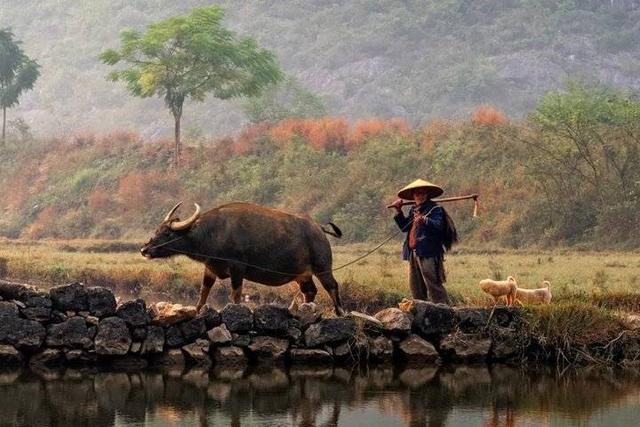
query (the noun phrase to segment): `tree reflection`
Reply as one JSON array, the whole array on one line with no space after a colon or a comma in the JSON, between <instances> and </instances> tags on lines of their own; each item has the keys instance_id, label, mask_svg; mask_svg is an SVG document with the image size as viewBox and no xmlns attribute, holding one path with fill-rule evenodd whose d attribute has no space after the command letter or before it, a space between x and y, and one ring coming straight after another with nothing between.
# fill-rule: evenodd
<instances>
[{"instance_id":1,"label":"tree reflection","mask_svg":"<svg viewBox=\"0 0 640 427\"><path fill-rule=\"evenodd\" d=\"M67 369L63 371L17 371L0 373L0 425L38 426L71 425L78 426L151 425L244 426L265 424L307 427L344 426L357 415L358 424L376 426L393 419L398 426L440 426L461 424L460 413L477 420L476 425L503 427L534 424L548 425L551 416L574 420L588 420L595 412L622 402L638 404L640 381L636 371L575 371L563 376L544 371L524 371L506 366L437 367L316 368L264 366L260 367L186 371L100 372Z\"/></svg>"}]
</instances>

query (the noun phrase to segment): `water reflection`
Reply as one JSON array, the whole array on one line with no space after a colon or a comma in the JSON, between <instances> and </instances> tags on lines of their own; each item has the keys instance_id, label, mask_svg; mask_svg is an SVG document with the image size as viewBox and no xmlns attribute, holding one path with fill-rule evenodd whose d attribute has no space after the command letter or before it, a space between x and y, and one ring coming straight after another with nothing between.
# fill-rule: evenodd
<instances>
[{"instance_id":1,"label":"water reflection","mask_svg":"<svg viewBox=\"0 0 640 427\"><path fill-rule=\"evenodd\" d=\"M134 373L67 370L61 371L29 371L0 373L0 425L37 426L129 426L141 424L155 426L191 425L196 426L343 426L352 425L381 426L447 426L452 425L505 426L554 425L635 425L634 415L640 407L640 377L636 371L579 371L560 376L544 371L525 372L505 366L483 367L372 368L364 370L339 368L284 368L271 366L245 369L215 369L211 371L149 371Z\"/></svg>"}]
</instances>

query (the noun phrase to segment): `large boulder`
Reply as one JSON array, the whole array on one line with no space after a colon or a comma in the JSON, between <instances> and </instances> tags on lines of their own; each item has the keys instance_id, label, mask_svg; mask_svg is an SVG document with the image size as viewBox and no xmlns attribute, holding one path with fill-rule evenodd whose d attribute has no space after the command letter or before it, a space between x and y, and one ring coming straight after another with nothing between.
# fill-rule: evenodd
<instances>
[{"instance_id":1,"label":"large boulder","mask_svg":"<svg viewBox=\"0 0 640 427\"><path fill-rule=\"evenodd\" d=\"M411 300L405 299L399 305L400 309L405 312L412 315L413 320L412 325L412 330L425 336L443 335L453 330L455 326L454 310L450 307L444 304L435 304L431 302L419 300Z\"/></svg>"},{"instance_id":2,"label":"large boulder","mask_svg":"<svg viewBox=\"0 0 640 427\"><path fill-rule=\"evenodd\" d=\"M82 283L76 282L70 284L55 286L49 292L54 308L62 312L69 311L81 311L88 310L87 288Z\"/></svg>"},{"instance_id":3,"label":"large boulder","mask_svg":"<svg viewBox=\"0 0 640 427\"><path fill-rule=\"evenodd\" d=\"M35 286L24 284L17 283L4 280L0 280L0 298L6 300L10 300L25 301L29 298L38 294L39 290Z\"/></svg>"},{"instance_id":4,"label":"large boulder","mask_svg":"<svg viewBox=\"0 0 640 427\"><path fill-rule=\"evenodd\" d=\"M375 314L375 318L381 322L385 332L395 334L407 334L411 331L412 319L407 313L397 308L387 308Z\"/></svg>"},{"instance_id":5,"label":"large boulder","mask_svg":"<svg viewBox=\"0 0 640 427\"><path fill-rule=\"evenodd\" d=\"M29 365L36 367L51 367L58 366L62 364L64 360L64 355L61 349L51 349L47 348L36 354L31 357L29 361Z\"/></svg>"},{"instance_id":6,"label":"large boulder","mask_svg":"<svg viewBox=\"0 0 640 427\"><path fill-rule=\"evenodd\" d=\"M45 307L26 307L20 310L23 317L27 319L32 320L43 323L50 321L52 309Z\"/></svg>"},{"instance_id":7,"label":"large boulder","mask_svg":"<svg viewBox=\"0 0 640 427\"><path fill-rule=\"evenodd\" d=\"M494 323L501 327L518 327L521 321L522 317L522 308L513 306L511 307L505 306L495 307L494 313L491 319L491 323L494 324Z\"/></svg>"},{"instance_id":8,"label":"large boulder","mask_svg":"<svg viewBox=\"0 0 640 427\"><path fill-rule=\"evenodd\" d=\"M312 324L320 320L321 314L316 304L312 302L308 303L304 303L300 305L295 313L295 315L298 319L300 323L300 327L304 330L305 329Z\"/></svg>"},{"instance_id":9,"label":"large boulder","mask_svg":"<svg viewBox=\"0 0 640 427\"><path fill-rule=\"evenodd\" d=\"M212 364L211 360L209 356L209 341L204 339L198 339L194 342L186 345L182 347L182 350L188 360L192 363L198 366L209 368Z\"/></svg>"},{"instance_id":10,"label":"large boulder","mask_svg":"<svg viewBox=\"0 0 640 427\"><path fill-rule=\"evenodd\" d=\"M183 336L186 342L192 342L198 338L204 337L207 331L205 322L204 318L198 317L191 320L184 322L179 325Z\"/></svg>"},{"instance_id":11,"label":"large boulder","mask_svg":"<svg viewBox=\"0 0 640 427\"><path fill-rule=\"evenodd\" d=\"M232 340L232 336L224 323L219 326L215 327L208 331L207 335L211 343L215 345L222 345L230 343Z\"/></svg>"},{"instance_id":12,"label":"large boulder","mask_svg":"<svg viewBox=\"0 0 640 427\"><path fill-rule=\"evenodd\" d=\"M439 355L435 347L431 343L416 335L412 334L401 342L398 347L403 357L409 362L417 362L421 363L428 362L434 362L439 359Z\"/></svg>"},{"instance_id":13,"label":"large boulder","mask_svg":"<svg viewBox=\"0 0 640 427\"><path fill-rule=\"evenodd\" d=\"M381 321L375 317L362 313L355 311L351 311L348 315L356 320L357 327L362 329L366 333L373 335L378 335L383 332L384 327Z\"/></svg>"},{"instance_id":14,"label":"large boulder","mask_svg":"<svg viewBox=\"0 0 640 427\"><path fill-rule=\"evenodd\" d=\"M153 323L164 327L176 324L188 320L193 319L197 314L196 308L193 306L184 306L181 304L173 304L166 302L158 302L149 306L149 314Z\"/></svg>"},{"instance_id":15,"label":"large boulder","mask_svg":"<svg viewBox=\"0 0 640 427\"><path fill-rule=\"evenodd\" d=\"M228 304L221 312L221 321L226 325L228 330L232 332L247 332L253 327L253 315L251 311L248 307L238 304Z\"/></svg>"},{"instance_id":16,"label":"large boulder","mask_svg":"<svg viewBox=\"0 0 640 427\"><path fill-rule=\"evenodd\" d=\"M324 350L318 349L307 349L295 348L290 351L290 358L293 363L308 364L324 364L332 362L332 357L330 353Z\"/></svg>"},{"instance_id":17,"label":"large boulder","mask_svg":"<svg viewBox=\"0 0 640 427\"><path fill-rule=\"evenodd\" d=\"M147 313L145 301L141 299L135 299L137 300L125 302L116 308L116 316L124 320L129 325L133 327L145 327L150 321L148 313Z\"/></svg>"},{"instance_id":18,"label":"large boulder","mask_svg":"<svg viewBox=\"0 0 640 427\"><path fill-rule=\"evenodd\" d=\"M369 338L369 359L373 361L380 362L390 362L393 357L393 342L388 338L384 336L379 336L375 338Z\"/></svg>"},{"instance_id":19,"label":"large boulder","mask_svg":"<svg viewBox=\"0 0 640 427\"><path fill-rule=\"evenodd\" d=\"M146 337L143 342L141 348L140 353L144 355L152 353L160 353L163 351L165 340L164 329L159 326L152 325L147 327L147 332Z\"/></svg>"},{"instance_id":20,"label":"large boulder","mask_svg":"<svg viewBox=\"0 0 640 427\"><path fill-rule=\"evenodd\" d=\"M174 324L166 329L165 337L165 341L168 347L180 347L186 343L186 341L179 326Z\"/></svg>"},{"instance_id":21,"label":"large boulder","mask_svg":"<svg viewBox=\"0 0 640 427\"><path fill-rule=\"evenodd\" d=\"M18 307L15 303L8 301L0 301L0 319L7 317L14 317L14 318L19 316L19 312Z\"/></svg>"},{"instance_id":22,"label":"large boulder","mask_svg":"<svg viewBox=\"0 0 640 427\"><path fill-rule=\"evenodd\" d=\"M87 349L91 347L93 343L89 333L85 319L76 315L64 322L50 325L47 330L46 345L50 347L83 348Z\"/></svg>"},{"instance_id":23,"label":"large boulder","mask_svg":"<svg viewBox=\"0 0 640 427\"><path fill-rule=\"evenodd\" d=\"M489 314L487 310L488 309L480 308L462 307L460 308L454 308L456 322L460 330L464 332L478 332L485 328L489 320Z\"/></svg>"},{"instance_id":24,"label":"large boulder","mask_svg":"<svg viewBox=\"0 0 640 427\"><path fill-rule=\"evenodd\" d=\"M34 350L40 347L44 340L46 333L44 326L38 322L17 317L8 316L0 317L0 344L6 344L14 346L20 350Z\"/></svg>"},{"instance_id":25,"label":"large boulder","mask_svg":"<svg viewBox=\"0 0 640 427\"><path fill-rule=\"evenodd\" d=\"M97 360L97 355L92 351L83 350L79 349L68 349L64 351L64 357L67 362L72 365L83 365L94 364Z\"/></svg>"},{"instance_id":26,"label":"large boulder","mask_svg":"<svg viewBox=\"0 0 640 427\"><path fill-rule=\"evenodd\" d=\"M160 354L156 357L152 359L154 364L163 366L167 366L178 369L182 369L185 364L185 357L183 352L179 349L169 349L169 350Z\"/></svg>"},{"instance_id":27,"label":"large boulder","mask_svg":"<svg viewBox=\"0 0 640 427\"><path fill-rule=\"evenodd\" d=\"M299 320L294 318L290 318L288 322L288 327L285 336L290 339L291 342L296 343L300 343L302 336L302 332Z\"/></svg>"},{"instance_id":28,"label":"large boulder","mask_svg":"<svg viewBox=\"0 0 640 427\"><path fill-rule=\"evenodd\" d=\"M254 327L259 334L274 335L285 335L289 326L289 321L291 316L287 308L281 307L270 304L257 307L254 311Z\"/></svg>"},{"instance_id":29,"label":"large boulder","mask_svg":"<svg viewBox=\"0 0 640 427\"><path fill-rule=\"evenodd\" d=\"M198 316L204 319L206 326L207 330L219 326L221 323L221 317L219 312L212 308L208 305L204 305L201 309Z\"/></svg>"},{"instance_id":30,"label":"large boulder","mask_svg":"<svg viewBox=\"0 0 640 427\"><path fill-rule=\"evenodd\" d=\"M40 290L36 290L27 293L21 301L24 303L24 307L19 308L22 316L30 320L41 322L47 322L50 320L52 308L52 301L48 293Z\"/></svg>"},{"instance_id":31,"label":"large boulder","mask_svg":"<svg viewBox=\"0 0 640 427\"><path fill-rule=\"evenodd\" d=\"M248 347L249 350L254 357L260 359L281 359L285 354L289 346L289 341L286 339L267 336L258 336L253 338L251 343Z\"/></svg>"},{"instance_id":32,"label":"large boulder","mask_svg":"<svg viewBox=\"0 0 640 427\"><path fill-rule=\"evenodd\" d=\"M522 338L522 334L508 328L497 328L493 332L493 345L491 349L491 359L498 361L506 361L515 358L521 354L522 346L518 338Z\"/></svg>"},{"instance_id":33,"label":"large boulder","mask_svg":"<svg viewBox=\"0 0 640 427\"><path fill-rule=\"evenodd\" d=\"M327 344L337 343L354 337L356 332L356 326L353 318L334 318L330 319L325 319L308 327L304 334L305 340L306 347L315 347Z\"/></svg>"},{"instance_id":34,"label":"large boulder","mask_svg":"<svg viewBox=\"0 0 640 427\"><path fill-rule=\"evenodd\" d=\"M251 342L251 335L249 334L242 334L232 333L232 345L244 348L248 347Z\"/></svg>"},{"instance_id":35,"label":"large boulder","mask_svg":"<svg viewBox=\"0 0 640 427\"><path fill-rule=\"evenodd\" d=\"M102 355L123 355L128 352L132 342L130 334L125 321L119 317L109 317L100 321L95 339L95 345L96 353Z\"/></svg>"},{"instance_id":36,"label":"large boulder","mask_svg":"<svg viewBox=\"0 0 640 427\"><path fill-rule=\"evenodd\" d=\"M112 316L116 313L116 300L114 295L109 289L102 287L87 287L87 293L88 309L91 315L100 318Z\"/></svg>"},{"instance_id":37,"label":"large boulder","mask_svg":"<svg viewBox=\"0 0 640 427\"><path fill-rule=\"evenodd\" d=\"M17 366L22 365L24 359L22 355L15 347L8 345L0 345L0 367L11 366Z\"/></svg>"},{"instance_id":38,"label":"large boulder","mask_svg":"<svg viewBox=\"0 0 640 427\"><path fill-rule=\"evenodd\" d=\"M216 365L234 366L235 365L243 365L247 363L247 359L242 348L235 346L227 346L223 347L217 347L214 349L213 356Z\"/></svg>"},{"instance_id":39,"label":"large boulder","mask_svg":"<svg viewBox=\"0 0 640 427\"><path fill-rule=\"evenodd\" d=\"M440 348L445 358L468 362L478 362L487 360L492 344L492 340L475 334L455 333L451 333L443 338L440 344Z\"/></svg>"}]
</instances>

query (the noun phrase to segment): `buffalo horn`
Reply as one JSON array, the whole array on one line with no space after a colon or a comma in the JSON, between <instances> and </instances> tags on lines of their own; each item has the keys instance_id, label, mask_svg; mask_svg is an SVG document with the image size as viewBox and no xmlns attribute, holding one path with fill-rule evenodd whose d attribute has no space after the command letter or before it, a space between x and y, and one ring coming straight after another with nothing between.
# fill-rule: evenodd
<instances>
[{"instance_id":1,"label":"buffalo horn","mask_svg":"<svg viewBox=\"0 0 640 427\"><path fill-rule=\"evenodd\" d=\"M201 210L200 206L196 203L194 203L196 209L193 215L187 219L182 221L177 221L169 223L169 226L172 230L177 231L183 230L190 227L195 221L199 218Z\"/></svg>"},{"instance_id":2,"label":"buffalo horn","mask_svg":"<svg viewBox=\"0 0 640 427\"><path fill-rule=\"evenodd\" d=\"M178 203L169 211L169 212L164 219L163 222L165 222L169 221L177 209L181 206L182 202L182 201Z\"/></svg>"}]
</instances>

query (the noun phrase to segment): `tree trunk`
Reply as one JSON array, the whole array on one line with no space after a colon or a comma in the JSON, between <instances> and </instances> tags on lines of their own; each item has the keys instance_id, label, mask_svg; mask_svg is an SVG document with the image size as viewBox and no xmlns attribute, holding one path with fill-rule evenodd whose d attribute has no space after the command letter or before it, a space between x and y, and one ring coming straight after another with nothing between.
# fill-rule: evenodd
<instances>
[{"instance_id":1,"label":"tree trunk","mask_svg":"<svg viewBox=\"0 0 640 427\"><path fill-rule=\"evenodd\" d=\"M177 97L172 97L172 101L170 105L171 109L174 119L174 140L175 144L174 153L174 167L177 169L180 165L181 143L181 138L180 131L182 111L183 110L184 96L175 96Z\"/></svg>"},{"instance_id":2,"label":"tree trunk","mask_svg":"<svg viewBox=\"0 0 640 427\"><path fill-rule=\"evenodd\" d=\"M175 145L174 152L174 166L179 169L180 161L180 152L181 146L180 133L181 117L182 116L178 115L173 117L175 121L174 130Z\"/></svg>"},{"instance_id":3,"label":"tree trunk","mask_svg":"<svg viewBox=\"0 0 640 427\"><path fill-rule=\"evenodd\" d=\"M6 144L6 132L5 134L6 126L6 107L3 107L3 112L2 131L2 146L5 146Z\"/></svg>"}]
</instances>

